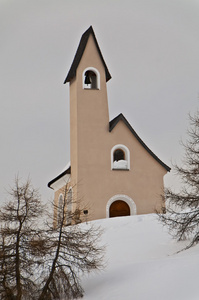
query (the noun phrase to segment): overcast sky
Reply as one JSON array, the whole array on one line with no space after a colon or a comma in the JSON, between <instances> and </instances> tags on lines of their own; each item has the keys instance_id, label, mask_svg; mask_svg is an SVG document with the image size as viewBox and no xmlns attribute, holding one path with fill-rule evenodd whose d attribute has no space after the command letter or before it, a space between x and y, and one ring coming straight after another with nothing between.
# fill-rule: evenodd
<instances>
[{"instance_id":1,"label":"overcast sky","mask_svg":"<svg viewBox=\"0 0 199 300\"><path fill-rule=\"evenodd\" d=\"M0 165L0 203L6 198L5 189L12 185L16 174L25 179L29 176L32 180L34 186L39 188L44 201L52 200L53 192L47 187L47 183L60 173L70 158L69 149L69 85L62 85L74 57L81 36L88 27L92 25L104 58L112 77L108 84L108 93L110 120L122 112L137 133L154 153L165 163L172 167L171 161L180 162L183 152L179 142L181 138L186 138L186 130L189 125L188 118L188 112L194 113L198 109L199 82L199 0L193 0L55 0L0 0L0 92L1 96L0 125L1 146ZM166 184L170 185L175 182L171 173L165 177Z\"/></svg>"}]
</instances>

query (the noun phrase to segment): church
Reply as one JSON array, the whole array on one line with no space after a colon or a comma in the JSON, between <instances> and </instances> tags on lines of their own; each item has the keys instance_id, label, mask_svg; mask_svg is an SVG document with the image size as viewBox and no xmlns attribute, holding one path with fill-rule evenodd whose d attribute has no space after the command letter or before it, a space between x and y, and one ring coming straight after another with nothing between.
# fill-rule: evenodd
<instances>
[{"instance_id":1,"label":"church","mask_svg":"<svg viewBox=\"0 0 199 300\"><path fill-rule=\"evenodd\" d=\"M94 32L91 25L82 36L72 64L64 82L69 83L70 95L70 161L63 172L57 176L48 183L48 187L54 190L54 203L56 208L62 205L64 196L66 200L68 215L75 214L77 222L81 222L105 218L142 214L154 213L156 210L160 211L162 207L162 197L164 189L164 184L163 177L171 169L153 153L134 130L123 114L119 114L113 120L109 120L109 114L107 92L107 82L112 78L103 57ZM59 217L55 208L54 218L55 220ZM70 216L66 223L73 223Z\"/></svg>"}]
</instances>

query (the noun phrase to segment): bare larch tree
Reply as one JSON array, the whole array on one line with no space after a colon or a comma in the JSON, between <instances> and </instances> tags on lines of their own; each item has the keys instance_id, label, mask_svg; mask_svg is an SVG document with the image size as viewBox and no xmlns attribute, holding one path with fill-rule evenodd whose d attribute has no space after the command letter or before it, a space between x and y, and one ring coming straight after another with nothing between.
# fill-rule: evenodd
<instances>
[{"instance_id":1,"label":"bare larch tree","mask_svg":"<svg viewBox=\"0 0 199 300\"><path fill-rule=\"evenodd\" d=\"M189 115L190 121L190 127L188 131L188 138L186 142L182 144L184 148L185 152L184 159L181 166L174 165L177 175L181 177L182 187L179 192L175 192L168 188L165 189L165 200L167 201L168 205L166 214L159 214L159 217L163 224L167 226L171 234L178 240L183 240L189 238L190 242L186 248L189 248L195 244L199 242L199 111L193 116Z\"/></svg>"},{"instance_id":2,"label":"bare larch tree","mask_svg":"<svg viewBox=\"0 0 199 300\"><path fill-rule=\"evenodd\" d=\"M81 224L75 224L76 219L76 210L73 214L72 210L69 215L67 208L67 199L68 189L66 184L62 205L57 207L58 214L57 226L55 227L51 221L48 225L48 229L45 234L49 237L48 242L48 247L49 253L45 268L43 269L47 270L46 275L43 281L43 287L40 295L39 300L68 299L74 299L82 297L84 292L80 282L80 276L93 270L98 270L103 268L103 264L104 246L99 246L99 241L102 231L100 228L90 224L85 223ZM75 225L68 226L71 222Z\"/></svg>"},{"instance_id":3,"label":"bare larch tree","mask_svg":"<svg viewBox=\"0 0 199 300\"><path fill-rule=\"evenodd\" d=\"M39 198L38 191L33 188L29 180L24 184L20 185L18 177L16 179L14 188L11 189L10 194L12 198L0 211L0 264L0 295L1 299L34 299L29 296L34 293L36 288L35 283L35 279L33 276L36 266L42 264L42 257L40 251L35 251L34 239L40 239L42 232L37 229L35 223L42 214L42 207Z\"/></svg>"},{"instance_id":4,"label":"bare larch tree","mask_svg":"<svg viewBox=\"0 0 199 300\"><path fill-rule=\"evenodd\" d=\"M80 224L68 226L66 221L67 211L67 185L62 207L60 207L59 220L55 229L52 222L43 222L44 210L37 191L32 186L29 180L25 183L20 184L18 177L15 181L15 186L11 189L10 196L13 198L1 208L0 213L0 299L13 300L39 300L74 299L83 296L83 289L80 283L80 275L86 272L99 269L103 266L103 258L104 248L98 245L99 238L101 233L99 228L95 228L89 224ZM72 219L72 215L68 217Z\"/></svg>"}]
</instances>

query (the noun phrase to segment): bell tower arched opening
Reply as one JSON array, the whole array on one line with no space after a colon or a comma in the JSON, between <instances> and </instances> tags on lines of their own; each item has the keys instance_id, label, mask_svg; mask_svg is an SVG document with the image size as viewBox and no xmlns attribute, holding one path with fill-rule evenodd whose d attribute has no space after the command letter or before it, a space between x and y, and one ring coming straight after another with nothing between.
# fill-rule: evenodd
<instances>
[{"instance_id":1,"label":"bell tower arched opening","mask_svg":"<svg viewBox=\"0 0 199 300\"><path fill-rule=\"evenodd\" d=\"M83 89L95 89L99 90L100 88L100 75L99 71L95 68L91 67L87 67L83 72L82 81L83 79Z\"/></svg>"}]
</instances>

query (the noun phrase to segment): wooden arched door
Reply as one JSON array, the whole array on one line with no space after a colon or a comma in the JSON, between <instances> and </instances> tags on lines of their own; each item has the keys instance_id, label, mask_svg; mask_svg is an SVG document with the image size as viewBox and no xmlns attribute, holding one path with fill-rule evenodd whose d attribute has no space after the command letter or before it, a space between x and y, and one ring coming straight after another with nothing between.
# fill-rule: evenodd
<instances>
[{"instance_id":1,"label":"wooden arched door","mask_svg":"<svg viewBox=\"0 0 199 300\"><path fill-rule=\"evenodd\" d=\"M124 201L120 200L116 200L118 201L114 201L110 206L109 211L109 216L111 217L128 216L130 215L130 208L128 204Z\"/></svg>"}]
</instances>

